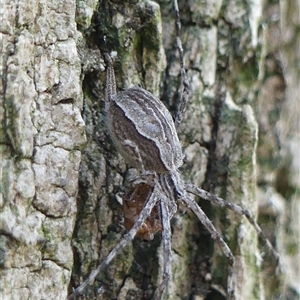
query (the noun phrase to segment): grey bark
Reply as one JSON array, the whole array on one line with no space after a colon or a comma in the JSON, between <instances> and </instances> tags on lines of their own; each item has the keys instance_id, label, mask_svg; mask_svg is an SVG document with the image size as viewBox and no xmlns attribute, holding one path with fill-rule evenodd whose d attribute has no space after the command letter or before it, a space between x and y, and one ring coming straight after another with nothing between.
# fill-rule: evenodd
<instances>
[{"instance_id":1,"label":"grey bark","mask_svg":"<svg viewBox=\"0 0 300 300\"><path fill-rule=\"evenodd\" d=\"M129 178L136 174L116 151L108 136L105 124L104 103L105 67L100 52L117 51L116 71L118 89L139 85L159 96L173 113L178 103L180 88L180 69L175 44L174 15L171 1L101 1L60 1L20 1L16 4L6 3L1 27L3 74L0 111L1 173L0 197L1 201L1 296L5 299L64 299L71 288L78 285L99 263L124 235L121 206L118 200L130 185ZM266 252L260 267L260 255L267 250L258 244L257 236L247 221L233 214L198 200L228 243L236 258L237 299L299 299L299 183L299 71L294 67L300 53L292 50L299 44L299 36L293 24L298 24L297 7L291 8L292 2L283 2L280 11L278 5L267 5L263 11L262 1L243 2L239 1L181 1L182 39L191 89L188 106L179 134L185 156L185 163L181 171L184 179L249 209L259 217L284 260L283 273L275 278L275 264ZM217 299L225 289L227 261L192 213L180 211L172 220L173 276L165 299ZM82 299L150 299L160 277L161 253L159 233L152 242L134 240L97 279ZM280 20L285 34L280 36Z\"/></svg>"},{"instance_id":2,"label":"grey bark","mask_svg":"<svg viewBox=\"0 0 300 300\"><path fill-rule=\"evenodd\" d=\"M76 198L78 191L78 172L81 154L80 148L85 142L84 123L81 114L83 100L80 77L81 69L76 44L78 34L75 21L75 6L73 1L20 1L1 1L1 42L0 131L0 228L1 268L0 299L62 299L66 298L73 265L73 254L70 242L72 237L76 215Z\"/></svg>"}]
</instances>

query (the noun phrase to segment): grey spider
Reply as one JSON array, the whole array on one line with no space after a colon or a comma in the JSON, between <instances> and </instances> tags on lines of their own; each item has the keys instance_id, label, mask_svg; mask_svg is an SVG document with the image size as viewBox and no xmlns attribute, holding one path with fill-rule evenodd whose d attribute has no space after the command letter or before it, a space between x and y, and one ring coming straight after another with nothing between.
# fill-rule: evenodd
<instances>
[{"instance_id":1,"label":"grey spider","mask_svg":"<svg viewBox=\"0 0 300 300\"><path fill-rule=\"evenodd\" d=\"M110 135L117 149L125 159L127 163L141 171L141 175L134 183L132 191L126 195L129 201L138 201L143 204L138 215L131 215L132 223L128 232L102 262L74 292L67 299L72 299L83 293L87 285L95 279L99 272L105 268L116 256L121 250L133 240L136 234L147 235L150 239L156 231L162 229L162 238L164 262L163 269L163 280L156 290L153 299L160 299L168 284L171 274L171 234L170 221L176 212L178 201L183 202L197 217L209 232L228 260L227 299L234 299L234 277L233 271L235 259L230 249L213 225L194 199L187 194L191 193L218 205L229 209L241 215L245 215L274 256L278 260L279 256L263 233L261 229L249 211L244 209L237 205L227 202L221 198L182 180L178 170L183 162L183 157L180 143L177 134L176 128L180 125L188 96L189 86L183 63L183 52L179 34L180 26L178 5L176 0L174 4L176 14L177 44L180 56L181 74L184 87L180 106L174 123L170 113L160 100L144 89L138 88L130 88L118 94L116 90L116 84L112 59L109 54L104 54L107 67L106 100L106 110ZM158 211L157 216L152 217L154 209ZM142 193L145 188L147 193ZM144 228L144 233L140 231Z\"/></svg>"}]
</instances>

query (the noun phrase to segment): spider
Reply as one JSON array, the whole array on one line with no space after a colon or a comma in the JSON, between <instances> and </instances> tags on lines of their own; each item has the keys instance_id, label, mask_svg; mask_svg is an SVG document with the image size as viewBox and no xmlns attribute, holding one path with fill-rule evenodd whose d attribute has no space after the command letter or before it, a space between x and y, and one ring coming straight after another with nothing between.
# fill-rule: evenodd
<instances>
[{"instance_id":1,"label":"spider","mask_svg":"<svg viewBox=\"0 0 300 300\"><path fill-rule=\"evenodd\" d=\"M123 198L125 225L129 231L101 263L80 286L75 289L68 299L73 299L84 292L86 287L116 256L123 249L137 236L147 239L152 239L154 234L158 231L162 231L163 255L164 259L163 270L163 278L152 298L160 300L168 284L171 274L171 232L170 221L176 212L178 202L182 202L193 212L208 231L228 259L227 299L235 299L234 290L234 276L233 272L235 259L230 249L207 216L192 197L188 193L193 194L220 206L225 207L247 218L277 260L279 260L279 256L249 211L244 209L237 205L227 202L221 198L191 184L183 181L178 170L183 163L183 156L176 129L180 125L187 101L189 86L183 62L183 50L179 36L180 22L177 0L173 0L176 14L177 47L179 51L183 89L179 108L174 122L170 113L160 100L144 89L138 88L130 88L117 95L113 63L111 57L106 52L104 55L107 66L106 109L108 120L108 126L111 137L117 149L125 159L127 163L141 171L141 175L133 183L133 187Z\"/></svg>"}]
</instances>

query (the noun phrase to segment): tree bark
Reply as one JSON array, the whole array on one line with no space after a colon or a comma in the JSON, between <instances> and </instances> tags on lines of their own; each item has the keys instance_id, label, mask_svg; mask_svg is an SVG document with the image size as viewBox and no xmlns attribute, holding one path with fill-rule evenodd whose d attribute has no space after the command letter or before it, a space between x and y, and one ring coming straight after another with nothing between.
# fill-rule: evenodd
<instances>
[{"instance_id":1,"label":"tree bark","mask_svg":"<svg viewBox=\"0 0 300 300\"><path fill-rule=\"evenodd\" d=\"M116 151L107 133L104 110L105 68L102 52L117 51L115 66L118 90L134 86L141 86L159 97L174 115L179 100L181 88L180 64L175 41L174 11L172 1L151 1L147 0L113 1L31 1L14 3L6 2L2 27L3 78L1 88L0 124L1 174L0 198L1 216L1 295L5 299L63 299L89 275L124 235L121 198L130 186L129 178L138 175ZM181 36L187 73L191 85L188 105L179 133L185 159L181 172L183 179L248 209L259 218L284 261L282 272L279 277L273 276L277 268L267 252L261 261L261 253L266 251L265 245L259 245L257 235L246 219L197 199L226 241L236 258L236 299L283 299L299 297L299 240L295 242L295 235L299 235L299 223L290 220L299 220L299 122L299 77L294 61L300 57L299 52L294 53L292 45L299 43L299 35L293 26L297 19L297 8L291 9L289 0L280 6L259 1L179 1L182 29ZM227 260L191 211L181 208L172 221L173 276L164 299L224 299L227 275ZM82 299L150 299L161 277L161 237L158 233L152 241L134 240L88 288ZM283 27L290 35L280 35L280 20ZM295 14L291 23L288 17Z\"/></svg>"},{"instance_id":2,"label":"tree bark","mask_svg":"<svg viewBox=\"0 0 300 300\"><path fill-rule=\"evenodd\" d=\"M81 111L83 101L80 76L81 70L76 43L78 33L75 21L75 6L73 1L5 1L1 3L1 61L0 140L0 171L1 243L1 268L0 299L66 299L73 263L71 241L76 215L76 198L78 191L78 173L81 155L80 148L85 144L85 131Z\"/></svg>"}]
</instances>

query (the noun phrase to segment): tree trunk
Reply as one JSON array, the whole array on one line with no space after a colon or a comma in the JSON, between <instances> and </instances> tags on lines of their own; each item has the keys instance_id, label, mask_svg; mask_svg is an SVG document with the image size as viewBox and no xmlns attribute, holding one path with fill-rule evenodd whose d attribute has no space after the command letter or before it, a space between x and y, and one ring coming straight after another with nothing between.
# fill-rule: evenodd
<instances>
[{"instance_id":1,"label":"tree trunk","mask_svg":"<svg viewBox=\"0 0 300 300\"><path fill-rule=\"evenodd\" d=\"M76 216L76 199L78 191L78 173L81 157L80 149L85 143L85 128L81 113L83 100L80 77L81 69L76 43L78 34L75 21L75 6L73 1L5 1L1 3L2 16L1 21L1 54L2 70L0 112L0 158L0 168L1 246L1 299L66 299L73 263L73 256L71 242Z\"/></svg>"},{"instance_id":2,"label":"tree trunk","mask_svg":"<svg viewBox=\"0 0 300 300\"><path fill-rule=\"evenodd\" d=\"M1 30L2 36L3 74L0 111L1 167L0 203L1 211L1 283L3 299L64 299L73 287L77 287L106 256L124 234L121 199L130 186L130 179L138 173L128 166L110 141L106 128L104 108L105 68L102 55L104 51L117 51L115 67L118 90L134 86L141 86L159 97L174 115L179 100L181 88L180 64L175 42L174 11L172 1L153 2L148 0L114 1L77 1L77 8L74 1L19 1L17 5L6 2ZM261 267L261 253L267 251L264 245L259 246L257 235L246 219L197 199L235 255L236 299L297 299L299 295L299 240L295 239L299 232L299 215L299 127L299 76L295 64L300 55L291 45L299 43L299 34L290 23L297 24L297 8L292 9L288 1L281 5L282 26L290 36L279 35L279 4L265 4L259 0L250 2L230 1L179 1L182 29L181 36L187 73L191 85L188 105L179 133L185 159L181 172L183 179L244 207L256 214L283 258L283 273L274 277L276 266L267 252ZM165 299L224 299L227 274L227 260L195 216L181 207L172 221L172 277ZM152 241L134 240L88 288L82 299L150 299L161 277L161 237L158 233ZM292 23L288 16L295 14Z\"/></svg>"}]
</instances>

